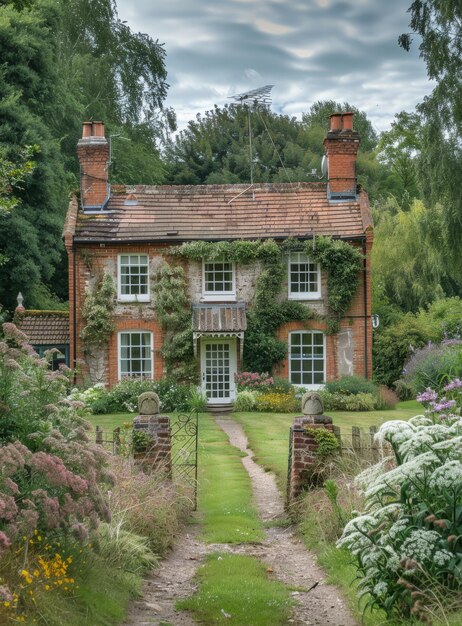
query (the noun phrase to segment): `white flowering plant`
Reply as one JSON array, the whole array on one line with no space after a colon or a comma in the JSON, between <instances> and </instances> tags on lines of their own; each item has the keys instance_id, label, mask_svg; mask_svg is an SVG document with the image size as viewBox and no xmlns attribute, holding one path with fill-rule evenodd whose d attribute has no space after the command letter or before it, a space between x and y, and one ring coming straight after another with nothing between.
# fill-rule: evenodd
<instances>
[{"instance_id":1,"label":"white flowering plant","mask_svg":"<svg viewBox=\"0 0 462 626\"><path fill-rule=\"evenodd\" d=\"M426 406L425 414L414 417L407 421L391 421L383 424L376 436L384 448L392 451L391 456L384 456L381 462L356 476L356 487L364 493L365 511L348 522L337 545L350 551L354 557L360 578L359 593L368 597L366 606L384 609L389 616L414 617L426 622L435 599L432 587L443 590L447 597L462 590L462 381L456 379L445 385L443 398L430 388L416 398Z\"/></svg>"}]
</instances>

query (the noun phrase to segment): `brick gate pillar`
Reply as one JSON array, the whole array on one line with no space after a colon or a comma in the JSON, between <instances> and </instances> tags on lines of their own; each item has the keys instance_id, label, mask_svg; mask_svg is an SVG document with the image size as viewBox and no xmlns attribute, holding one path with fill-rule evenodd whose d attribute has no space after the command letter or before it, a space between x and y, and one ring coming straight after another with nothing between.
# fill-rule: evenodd
<instances>
[{"instance_id":1,"label":"brick gate pillar","mask_svg":"<svg viewBox=\"0 0 462 626\"><path fill-rule=\"evenodd\" d=\"M136 464L147 474L157 470L170 474L172 467L172 444L170 418L159 414L159 396L153 392L147 392L140 395L138 399L139 415L133 420L133 453Z\"/></svg>"},{"instance_id":2,"label":"brick gate pillar","mask_svg":"<svg viewBox=\"0 0 462 626\"><path fill-rule=\"evenodd\" d=\"M323 415L323 404L320 394L309 392L302 397L302 416L295 417L293 426L291 430L291 456L289 468L287 498L287 507L291 505L302 491L315 485L319 478L319 463L317 455L318 444L309 430L323 428L333 431L332 418Z\"/></svg>"}]
</instances>

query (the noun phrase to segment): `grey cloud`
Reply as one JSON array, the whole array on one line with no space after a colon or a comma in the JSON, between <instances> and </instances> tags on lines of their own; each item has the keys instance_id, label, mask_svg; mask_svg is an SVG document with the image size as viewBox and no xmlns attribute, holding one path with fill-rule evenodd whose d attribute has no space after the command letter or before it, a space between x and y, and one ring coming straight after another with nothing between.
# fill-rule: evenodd
<instances>
[{"instance_id":1,"label":"grey cloud","mask_svg":"<svg viewBox=\"0 0 462 626\"><path fill-rule=\"evenodd\" d=\"M364 108L378 126L383 130L389 125L395 113L404 108L411 110L430 90L423 65L416 50L407 55L397 45L397 36L408 29L407 3L397 0L332 0L323 6L314 0L204 0L195 3L184 0L118 0L120 18L127 19L131 26L165 42L168 77L171 86L167 103L177 111L180 126L194 118L197 112L211 109L215 103L224 104L227 95L256 87L260 83L274 83L274 110L299 115L318 99L328 97ZM287 27L291 31L281 34L267 33L265 24Z\"/></svg>"}]
</instances>

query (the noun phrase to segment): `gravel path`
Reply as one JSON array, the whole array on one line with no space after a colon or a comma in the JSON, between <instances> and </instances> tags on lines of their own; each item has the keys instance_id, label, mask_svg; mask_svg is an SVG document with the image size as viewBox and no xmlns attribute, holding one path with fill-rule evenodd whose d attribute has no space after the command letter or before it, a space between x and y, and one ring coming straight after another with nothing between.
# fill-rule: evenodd
<instances>
[{"instance_id":1,"label":"gravel path","mask_svg":"<svg viewBox=\"0 0 462 626\"><path fill-rule=\"evenodd\" d=\"M271 528L266 530L266 539L257 549L253 548L247 553L252 553L273 569L271 576L289 585L306 590L297 593L296 598L299 605L294 608L293 623L298 625L335 626L352 626L356 624L337 588L324 582L324 573L315 563L314 559L290 528ZM280 494L273 474L264 471L253 459L253 452L247 448L248 444L242 427L233 420L220 418L215 420L228 436L231 443L247 455L242 461L251 478L256 505L261 520L265 521L282 515L284 511L283 501Z\"/></svg>"},{"instance_id":2,"label":"gravel path","mask_svg":"<svg viewBox=\"0 0 462 626\"><path fill-rule=\"evenodd\" d=\"M314 560L290 528L267 528L265 540L258 544L229 545L225 544L205 544L198 539L199 528L194 527L191 532L185 533L173 551L145 582L143 599L134 603L124 626L136 626L153 625L192 626L196 623L189 614L175 610L175 601L191 596L196 588L194 577L197 567L207 554L220 551L255 556L267 565L272 577L300 590L292 593L297 603L289 624L319 626L356 626L357 622L352 617L338 589L324 582L324 572L315 564ZM228 436L230 443L246 454L242 459L243 465L251 477L255 502L261 521L268 521L283 516L284 506L273 475L263 470L254 460L242 427L233 420L219 416L215 421Z\"/></svg>"}]
</instances>

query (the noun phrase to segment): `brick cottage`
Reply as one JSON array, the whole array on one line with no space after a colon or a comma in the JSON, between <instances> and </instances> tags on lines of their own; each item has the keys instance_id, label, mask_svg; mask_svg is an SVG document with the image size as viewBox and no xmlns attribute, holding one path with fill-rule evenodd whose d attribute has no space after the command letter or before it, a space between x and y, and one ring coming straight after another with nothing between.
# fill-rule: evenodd
<instances>
[{"instance_id":1,"label":"brick cottage","mask_svg":"<svg viewBox=\"0 0 462 626\"><path fill-rule=\"evenodd\" d=\"M165 374L165 364L160 353L165 335L157 316L154 284L157 273L174 246L195 241L273 240L281 242L289 238L315 242L318 235L327 235L358 247L366 258L360 270L359 286L336 334L326 334L327 294L327 275L306 253L294 252L286 254L287 270L283 298L304 303L317 313L314 319L281 325L276 334L288 344L287 357L272 372L306 388L317 388L328 381L350 373L370 377L372 337L370 298L370 255L373 239L373 228L367 193L356 186L356 158L360 140L353 126L353 113L331 115L330 128L324 141L328 175L327 182L241 185L157 186L111 186L108 181L109 145L101 122L86 122L77 148L81 171L81 195L71 198L64 231L64 238L69 257L70 349L71 364L82 363L79 375L111 386L125 376L138 376L158 379ZM183 260L187 293L191 307L192 338L199 380L211 404L229 404L235 397L234 373L241 369L243 347L246 340L246 314L252 306L261 265L258 261L243 264L221 258L212 260ZM91 292L102 273L113 278L117 293L113 317L114 331L106 344L90 354L81 337L85 322L82 311L87 292Z\"/></svg>"}]
</instances>

